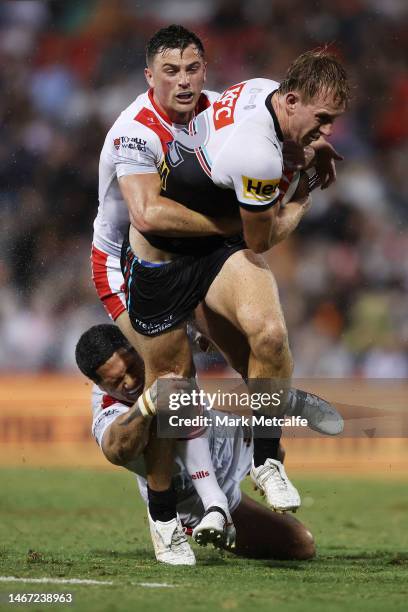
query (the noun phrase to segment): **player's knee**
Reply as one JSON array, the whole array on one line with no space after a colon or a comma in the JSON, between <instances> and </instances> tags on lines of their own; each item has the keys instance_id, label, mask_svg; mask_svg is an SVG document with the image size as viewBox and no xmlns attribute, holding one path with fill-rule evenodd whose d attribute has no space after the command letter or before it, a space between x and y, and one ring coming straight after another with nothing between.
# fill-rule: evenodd
<instances>
[{"instance_id":1,"label":"player's knee","mask_svg":"<svg viewBox=\"0 0 408 612\"><path fill-rule=\"evenodd\" d=\"M312 559L316 553L316 549L313 536L303 525L299 524L292 528L291 536L287 539L287 558L297 560L305 560Z\"/></svg>"},{"instance_id":2,"label":"player's knee","mask_svg":"<svg viewBox=\"0 0 408 612\"><path fill-rule=\"evenodd\" d=\"M273 363L275 367L279 367L281 365L287 360L289 352L287 332L285 327L278 323L265 323L262 327L253 337L251 347L256 357L265 362Z\"/></svg>"}]
</instances>

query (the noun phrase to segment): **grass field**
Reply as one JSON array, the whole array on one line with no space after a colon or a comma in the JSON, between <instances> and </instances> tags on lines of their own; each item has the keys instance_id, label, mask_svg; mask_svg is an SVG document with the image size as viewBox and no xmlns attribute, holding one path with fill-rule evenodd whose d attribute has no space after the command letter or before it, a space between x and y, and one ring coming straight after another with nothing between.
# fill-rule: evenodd
<instances>
[{"instance_id":1,"label":"grass field","mask_svg":"<svg viewBox=\"0 0 408 612\"><path fill-rule=\"evenodd\" d=\"M146 525L144 508L138 496L133 478L124 471L4 469L0 471L2 498L0 504L0 575L31 578L89 579L113 583L102 585L73 585L0 582L0 609L11 610L17 606L7 604L7 594L20 592L73 592L75 605L30 605L30 609L74 609L80 611L131 611L247 610L260 611L276 609L292 612L309 609L315 611L375 611L408 609L408 498L406 481L388 480L303 477L293 479L303 493L304 507L297 515L314 533L318 547L318 558L308 562L248 561L209 549L196 549L198 565L192 568L171 568L158 565L154 559ZM158 583L172 586L150 586Z\"/></svg>"}]
</instances>

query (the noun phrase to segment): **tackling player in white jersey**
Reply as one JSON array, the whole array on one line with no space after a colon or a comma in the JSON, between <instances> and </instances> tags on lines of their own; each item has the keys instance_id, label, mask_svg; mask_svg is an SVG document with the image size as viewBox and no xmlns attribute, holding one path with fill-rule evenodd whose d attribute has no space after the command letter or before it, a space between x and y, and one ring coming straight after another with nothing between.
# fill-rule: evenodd
<instances>
[{"instance_id":1,"label":"tackling player in white jersey","mask_svg":"<svg viewBox=\"0 0 408 612\"><path fill-rule=\"evenodd\" d=\"M78 365L82 372L96 383L93 388L92 397L93 422L92 433L107 459L114 464L122 466L135 473L142 496L147 502L146 475L143 453L150 435L154 435L153 418L140 413L138 406L144 377L143 362L117 327L113 325L96 325L83 334L77 344L76 355ZM240 483L250 469L252 456L252 439L250 429L240 426L225 428L212 425L208 431L208 441L218 481L227 498L237 531L235 548L231 548L227 542L220 544L236 554L252 558L283 559L308 559L314 556L315 550L312 536L304 526L290 515L275 514L240 492ZM192 483L201 476L201 472L190 476L180 456L183 443L179 443L176 460L172 465L172 478L175 495L174 501L185 530L191 533L199 522L204 508ZM186 564L186 558L194 565L195 557L188 545L185 533L174 518L163 523L161 530L157 531L155 522L149 520L156 556L159 561L175 564L181 563Z\"/></svg>"}]
</instances>

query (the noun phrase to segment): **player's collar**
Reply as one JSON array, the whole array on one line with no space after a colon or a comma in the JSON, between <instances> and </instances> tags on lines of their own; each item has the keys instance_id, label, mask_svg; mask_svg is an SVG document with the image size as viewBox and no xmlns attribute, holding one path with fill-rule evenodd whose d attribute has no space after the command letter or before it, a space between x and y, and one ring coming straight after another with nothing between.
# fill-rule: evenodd
<instances>
[{"instance_id":1,"label":"player's collar","mask_svg":"<svg viewBox=\"0 0 408 612\"><path fill-rule=\"evenodd\" d=\"M164 121L172 127L173 123L170 119L167 114L166 114L161 110L157 104L154 99L153 91L155 91L151 87L148 91L148 96L150 101L156 112L163 120Z\"/></svg>"},{"instance_id":2,"label":"player's collar","mask_svg":"<svg viewBox=\"0 0 408 612\"><path fill-rule=\"evenodd\" d=\"M273 120L275 129L278 138L282 143L284 139L282 131L276 114L272 104L272 98L275 93L276 93L277 89L273 91L266 97L265 104L267 109L271 115Z\"/></svg>"},{"instance_id":3,"label":"player's collar","mask_svg":"<svg viewBox=\"0 0 408 612\"><path fill-rule=\"evenodd\" d=\"M171 126L173 125L173 123L167 114L162 111L157 104L154 99L153 88L148 89L148 96L150 101L156 112L165 122ZM210 102L206 94L201 93L194 111L194 116L195 116L210 106Z\"/></svg>"}]
</instances>

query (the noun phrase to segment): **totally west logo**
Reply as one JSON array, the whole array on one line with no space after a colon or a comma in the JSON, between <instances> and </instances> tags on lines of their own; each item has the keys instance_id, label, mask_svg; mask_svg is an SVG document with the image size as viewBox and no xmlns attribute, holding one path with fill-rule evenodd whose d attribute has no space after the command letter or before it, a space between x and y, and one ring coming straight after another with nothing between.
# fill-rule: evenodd
<instances>
[{"instance_id":1,"label":"totally west logo","mask_svg":"<svg viewBox=\"0 0 408 612\"><path fill-rule=\"evenodd\" d=\"M137 137L133 137L121 136L123 137L118 137L114 139L113 143L116 149L119 150L119 147L137 150L142 152L146 152L146 143L147 141Z\"/></svg>"},{"instance_id":2,"label":"totally west logo","mask_svg":"<svg viewBox=\"0 0 408 612\"><path fill-rule=\"evenodd\" d=\"M279 191L279 187L278 187L280 180L278 179L269 180L265 179L260 179L242 176L243 188L243 194L245 198L261 202L268 202L272 200L274 195L277 195Z\"/></svg>"}]
</instances>

